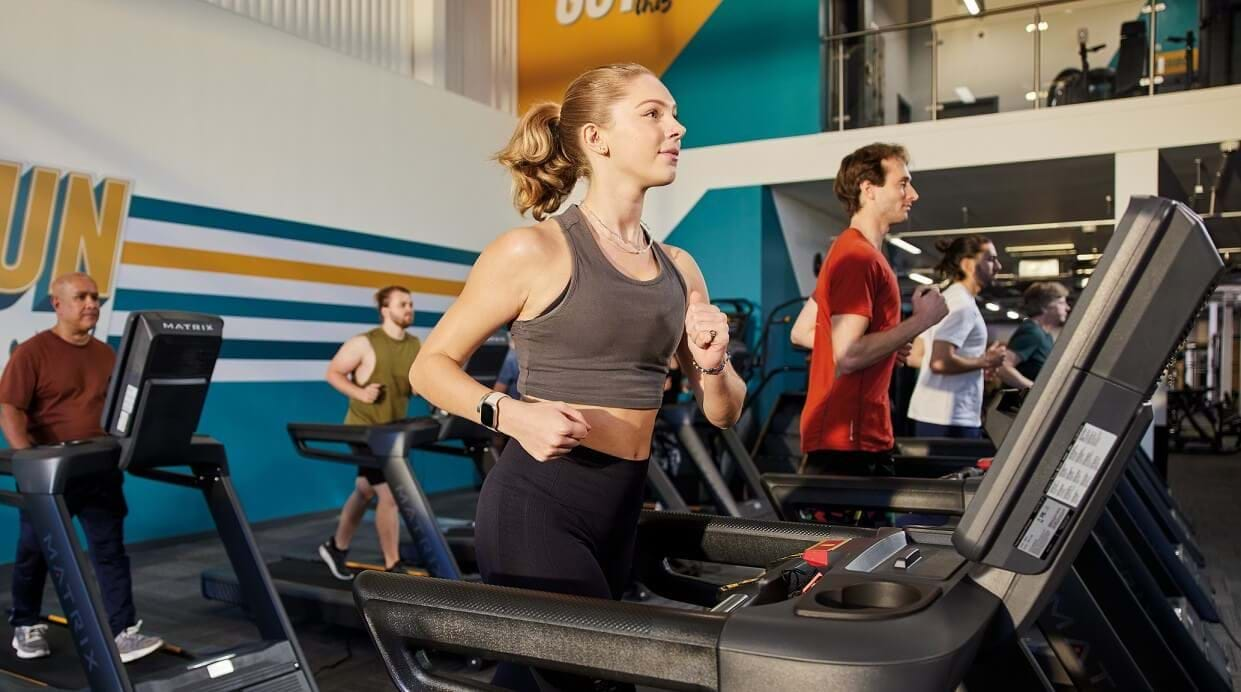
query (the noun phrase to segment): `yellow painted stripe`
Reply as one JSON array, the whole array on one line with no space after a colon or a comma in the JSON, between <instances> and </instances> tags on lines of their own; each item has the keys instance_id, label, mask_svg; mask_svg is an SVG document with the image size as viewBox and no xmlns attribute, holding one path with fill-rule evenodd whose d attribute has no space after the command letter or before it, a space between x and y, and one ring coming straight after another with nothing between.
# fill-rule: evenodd
<instances>
[{"instance_id":1,"label":"yellow painted stripe","mask_svg":"<svg viewBox=\"0 0 1241 692\"><path fill-rule=\"evenodd\" d=\"M48 684L39 680L8 670L0 669L0 673L4 674L28 684L43 688L49 688Z\"/></svg>"},{"instance_id":2,"label":"yellow painted stripe","mask_svg":"<svg viewBox=\"0 0 1241 692\"><path fill-rule=\"evenodd\" d=\"M346 566L356 571L371 570L382 572L386 570L384 566L380 564L373 564L350 561L346 561ZM429 572L425 570L416 568L407 570L407 573L415 576L429 576Z\"/></svg>"},{"instance_id":3,"label":"yellow painted stripe","mask_svg":"<svg viewBox=\"0 0 1241 692\"><path fill-rule=\"evenodd\" d=\"M298 280L351 286L376 287L400 284L416 293L456 296L461 292L465 282L289 260L268 258L232 253L165 246L136 242L126 242L122 251L122 263L155 267L224 273L269 278Z\"/></svg>"}]
</instances>

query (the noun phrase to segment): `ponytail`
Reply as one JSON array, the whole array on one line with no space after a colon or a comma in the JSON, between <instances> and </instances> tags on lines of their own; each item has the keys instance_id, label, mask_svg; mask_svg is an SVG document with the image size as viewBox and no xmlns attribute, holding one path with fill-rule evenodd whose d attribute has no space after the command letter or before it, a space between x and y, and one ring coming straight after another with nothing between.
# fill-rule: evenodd
<instances>
[{"instance_id":1,"label":"ponytail","mask_svg":"<svg viewBox=\"0 0 1241 692\"><path fill-rule=\"evenodd\" d=\"M962 259L975 257L982 252L985 246L991 242L987 237L980 235L969 235L948 239L941 239L935 242L935 247L943 256L935 269L944 280L953 282L965 280L966 276L960 265Z\"/></svg>"},{"instance_id":2,"label":"ponytail","mask_svg":"<svg viewBox=\"0 0 1241 692\"><path fill-rule=\"evenodd\" d=\"M509 169L514 182L513 193L514 204L520 213L532 212L534 219L540 221L558 209L572 190L580 174L579 169L565 154L559 134L560 106L549 101L534 106L523 116L507 146L494 157L499 163Z\"/></svg>"}]
</instances>

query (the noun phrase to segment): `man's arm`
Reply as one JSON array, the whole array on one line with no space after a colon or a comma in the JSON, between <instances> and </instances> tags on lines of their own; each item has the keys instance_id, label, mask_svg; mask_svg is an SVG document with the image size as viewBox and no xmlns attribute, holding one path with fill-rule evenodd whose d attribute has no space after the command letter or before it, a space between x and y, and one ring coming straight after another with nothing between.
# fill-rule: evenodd
<instances>
[{"instance_id":1,"label":"man's arm","mask_svg":"<svg viewBox=\"0 0 1241 692\"><path fill-rule=\"evenodd\" d=\"M870 321L864 316L852 314L840 314L831 316L832 342L837 371L844 375L864 369L899 350L924 331L942 320L948 313L947 302L935 287L919 287L912 296L913 314L890 330L866 334Z\"/></svg>"},{"instance_id":2,"label":"man's arm","mask_svg":"<svg viewBox=\"0 0 1241 692\"><path fill-rule=\"evenodd\" d=\"M367 403L373 403L379 397L380 384L372 383L363 388L351 381L350 376L361 364L366 351L370 346L365 336L354 336L344 343L330 362L327 369L326 378L329 384L343 395Z\"/></svg>"},{"instance_id":3,"label":"man's arm","mask_svg":"<svg viewBox=\"0 0 1241 692\"><path fill-rule=\"evenodd\" d=\"M17 408L11 404L4 403L0 405L0 428L11 449L25 449L33 446L28 435L28 427L29 421L26 411Z\"/></svg>"},{"instance_id":4,"label":"man's arm","mask_svg":"<svg viewBox=\"0 0 1241 692\"><path fill-rule=\"evenodd\" d=\"M996 368L1004 363L1004 347L998 344L989 349L980 357L968 357L960 355L956 345L948 341L934 340L930 364L931 371L937 374L945 375L966 373L989 368Z\"/></svg>"},{"instance_id":5,"label":"man's arm","mask_svg":"<svg viewBox=\"0 0 1241 692\"><path fill-rule=\"evenodd\" d=\"M1002 364L997 369L997 373L1003 383L1010 387L1015 387L1021 389L1030 389L1033 385L1033 381L1026 377L1016 369L1015 365L1011 359L1012 354L1010 353L1010 358L1006 358Z\"/></svg>"},{"instance_id":6,"label":"man's arm","mask_svg":"<svg viewBox=\"0 0 1241 692\"><path fill-rule=\"evenodd\" d=\"M790 339L793 344L803 348L812 350L814 345L814 336L818 307L813 297L809 297L806 301L802 309L799 313L791 329Z\"/></svg>"}]
</instances>

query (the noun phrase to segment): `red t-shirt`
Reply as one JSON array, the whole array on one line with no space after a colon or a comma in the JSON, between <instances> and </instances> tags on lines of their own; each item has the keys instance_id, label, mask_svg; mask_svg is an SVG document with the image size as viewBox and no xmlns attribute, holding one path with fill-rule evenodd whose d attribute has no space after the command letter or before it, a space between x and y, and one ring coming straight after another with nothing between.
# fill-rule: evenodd
<instances>
[{"instance_id":1,"label":"red t-shirt","mask_svg":"<svg viewBox=\"0 0 1241 692\"><path fill-rule=\"evenodd\" d=\"M95 338L81 346L69 343L50 330L46 330L21 343L12 354L0 379L0 402L25 411L28 417L28 433L34 446L105 435L101 420L109 381L116 357L108 345Z\"/></svg>"},{"instance_id":2,"label":"red t-shirt","mask_svg":"<svg viewBox=\"0 0 1241 692\"><path fill-rule=\"evenodd\" d=\"M848 228L835 240L821 269L813 296L818 307L807 397L801 419L802 452L826 450L853 451L887 451L894 445L890 411L889 386L895 362L895 353L862 370L837 376L831 337L831 315L857 314L870 320L866 334L890 330L899 323L901 314L900 291L895 274L885 258L857 229Z\"/></svg>"}]
</instances>

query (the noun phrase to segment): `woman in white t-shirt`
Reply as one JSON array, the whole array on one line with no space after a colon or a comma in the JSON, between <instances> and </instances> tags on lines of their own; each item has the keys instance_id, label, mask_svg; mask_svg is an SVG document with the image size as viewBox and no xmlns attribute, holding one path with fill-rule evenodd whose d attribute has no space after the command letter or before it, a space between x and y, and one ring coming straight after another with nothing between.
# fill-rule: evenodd
<instances>
[{"instance_id":1,"label":"woman in white t-shirt","mask_svg":"<svg viewBox=\"0 0 1241 692\"><path fill-rule=\"evenodd\" d=\"M907 416L915 422L915 434L920 437L982 438L981 410L983 402L984 370L998 368L1004 364L1006 351L1000 344L988 350L987 328L976 300L981 291L991 284L1001 267L993 243L982 235L971 235L940 241L935 245L943 255L937 269L944 279L953 283L942 292L950 312L945 319L919 337L924 339L921 365Z\"/></svg>"}]
</instances>

